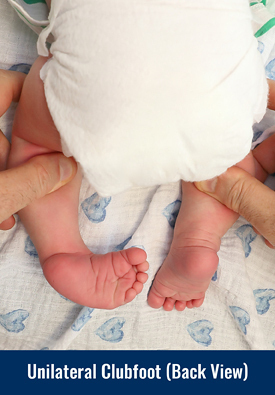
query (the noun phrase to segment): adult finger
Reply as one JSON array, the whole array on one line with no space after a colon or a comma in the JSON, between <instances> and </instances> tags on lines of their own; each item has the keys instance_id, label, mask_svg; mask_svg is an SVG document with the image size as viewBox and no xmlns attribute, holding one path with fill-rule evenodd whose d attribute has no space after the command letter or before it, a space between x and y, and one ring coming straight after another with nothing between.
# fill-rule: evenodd
<instances>
[{"instance_id":1,"label":"adult finger","mask_svg":"<svg viewBox=\"0 0 275 395\"><path fill-rule=\"evenodd\" d=\"M65 158L62 154L57 153L37 156L31 159L23 165L4 171L0 172L0 223L6 220L13 214L28 205L33 201L42 197L47 194L56 190L70 181L75 176L77 169L77 163L71 158Z\"/></svg>"},{"instance_id":2,"label":"adult finger","mask_svg":"<svg viewBox=\"0 0 275 395\"><path fill-rule=\"evenodd\" d=\"M10 144L6 137L4 135L0 129L0 171L6 170L7 162L10 150Z\"/></svg>"},{"instance_id":3,"label":"adult finger","mask_svg":"<svg viewBox=\"0 0 275 395\"><path fill-rule=\"evenodd\" d=\"M219 201L234 211L241 215L255 227L259 233L263 235L274 247L275 243L275 193L269 188L243 170L237 167L233 167L229 169L222 175L211 180L195 183L196 187L201 191L206 193Z\"/></svg>"},{"instance_id":4,"label":"adult finger","mask_svg":"<svg viewBox=\"0 0 275 395\"><path fill-rule=\"evenodd\" d=\"M4 70L0 70L0 93L1 91L0 100L0 117L6 112L10 105L12 101L16 102L20 100L19 99L21 94L22 88L26 75L20 72L14 71Z\"/></svg>"},{"instance_id":5,"label":"adult finger","mask_svg":"<svg viewBox=\"0 0 275 395\"><path fill-rule=\"evenodd\" d=\"M10 150L10 143L0 129L0 172L5 170L7 165L8 157ZM0 223L0 230L7 230L13 227L15 220L13 216L11 216L11 217L2 223Z\"/></svg>"},{"instance_id":6,"label":"adult finger","mask_svg":"<svg viewBox=\"0 0 275 395\"><path fill-rule=\"evenodd\" d=\"M10 229L14 226L15 222L15 219L13 215L8 218L8 219L3 221L0 225L0 230L4 230L5 231Z\"/></svg>"}]
</instances>

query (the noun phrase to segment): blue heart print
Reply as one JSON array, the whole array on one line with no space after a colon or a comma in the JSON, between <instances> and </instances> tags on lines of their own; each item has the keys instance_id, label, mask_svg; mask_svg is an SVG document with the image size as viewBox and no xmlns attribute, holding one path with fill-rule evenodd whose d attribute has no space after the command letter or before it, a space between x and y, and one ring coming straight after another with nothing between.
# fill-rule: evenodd
<instances>
[{"instance_id":1,"label":"blue heart print","mask_svg":"<svg viewBox=\"0 0 275 395\"><path fill-rule=\"evenodd\" d=\"M217 270L212 277L211 280L213 281L217 281L217 276L218 278L217 274Z\"/></svg>"},{"instance_id":2,"label":"blue heart print","mask_svg":"<svg viewBox=\"0 0 275 395\"><path fill-rule=\"evenodd\" d=\"M36 250L34 245L29 236L28 236L25 241L25 252L29 254L29 255L34 257L38 257L38 254Z\"/></svg>"},{"instance_id":3,"label":"blue heart print","mask_svg":"<svg viewBox=\"0 0 275 395\"><path fill-rule=\"evenodd\" d=\"M246 224L241 226L235 231L235 233L240 240L241 240L243 248L245 255L246 259L250 254L251 252L251 248L250 244L256 239L257 235L250 224Z\"/></svg>"},{"instance_id":4,"label":"blue heart print","mask_svg":"<svg viewBox=\"0 0 275 395\"><path fill-rule=\"evenodd\" d=\"M116 246L113 251L119 251L124 249L124 248L132 238L132 236L129 237L121 243Z\"/></svg>"},{"instance_id":5,"label":"blue heart print","mask_svg":"<svg viewBox=\"0 0 275 395\"><path fill-rule=\"evenodd\" d=\"M24 63L19 63L21 64L16 64L9 68L11 69L8 70L14 71L23 72L21 73L27 74L29 73L31 66L31 65Z\"/></svg>"},{"instance_id":6,"label":"blue heart print","mask_svg":"<svg viewBox=\"0 0 275 395\"><path fill-rule=\"evenodd\" d=\"M69 299L62 295L58 293L59 296L63 299L67 301L71 302Z\"/></svg>"},{"instance_id":7,"label":"blue heart print","mask_svg":"<svg viewBox=\"0 0 275 395\"><path fill-rule=\"evenodd\" d=\"M257 141L263 133L263 131L255 131L253 135L253 139L252 141L253 143Z\"/></svg>"},{"instance_id":8,"label":"blue heart print","mask_svg":"<svg viewBox=\"0 0 275 395\"><path fill-rule=\"evenodd\" d=\"M267 65L265 69L266 71L266 77L270 79L275 79L275 59L274 59L270 61Z\"/></svg>"},{"instance_id":9,"label":"blue heart print","mask_svg":"<svg viewBox=\"0 0 275 395\"><path fill-rule=\"evenodd\" d=\"M213 324L210 321L206 320L199 320L192 323L187 326L187 330L190 336L199 344L204 346L208 346L211 344L212 340L210 334L214 328Z\"/></svg>"},{"instance_id":10,"label":"blue heart print","mask_svg":"<svg viewBox=\"0 0 275 395\"><path fill-rule=\"evenodd\" d=\"M25 320L29 317L29 313L25 310L19 309L13 311L6 314L1 314L0 317L0 325L4 328L9 332L18 333L24 330L25 326L23 322Z\"/></svg>"},{"instance_id":11,"label":"blue heart print","mask_svg":"<svg viewBox=\"0 0 275 395\"><path fill-rule=\"evenodd\" d=\"M102 340L107 341L112 343L116 343L120 342L123 338L124 337L124 333L121 329L125 323L125 318L115 317L113 318L112 318L107 321L97 329L96 333Z\"/></svg>"},{"instance_id":12,"label":"blue heart print","mask_svg":"<svg viewBox=\"0 0 275 395\"><path fill-rule=\"evenodd\" d=\"M257 289L253 291L256 303L257 314L262 315L264 314L269 310L270 306L270 300L275 299L275 290L273 289Z\"/></svg>"},{"instance_id":13,"label":"blue heart print","mask_svg":"<svg viewBox=\"0 0 275 395\"><path fill-rule=\"evenodd\" d=\"M173 228L175 227L176 220L180 209L181 203L181 201L180 200L176 200L165 207L162 213L166 218L170 226Z\"/></svg>"},{"instance_id":14,"label":"blue heart print","mask_svg":"<svg viewBox=\"0 0 275 395\"><path fill-rule=\"evenodd\" d=\"M246 335L247 334L247 330L246 327L250 322L250 317L248 313L248 312L241 308L236 306L229 306L229 307L234 318L242 332Z\"/></svg>"},{"instance_id":15,"label":"blue heart print","mask_svg":"<svg viewBox=\"0 0 275 395\"><path fill-rule=\"evenodd\" d=\"M260 53L262 54L265 48L265 46L263 42L259 41L258 42L258 48L257 48Z\"/></svg>"},{"instance_id":16,"label":"blue heart print","mask_svg":"<svg viewBox=\"0 0 275 395\"><path fill-rule=\"evenodd\" d=\"M82 202L81 206L83 210L83 211L89 220L94 223L99 223L104 221L106 217L106 207L110 204L111 200L111 197L108 197L100 198L98 194L94 192L94 194Z\"/></svg>"},{"instance_id":17,"label":"blue heart print","mask_svg":"<svg viewBox=\"0 0 275 395\"><path fill-rule=\"evenodd\" d=\"M71 327L72 330L75 331L80 331L84 326L91 318L92 313L94 310L94 308L84 307L79 314L77 318Z\"/></svg>"}]
</instances>

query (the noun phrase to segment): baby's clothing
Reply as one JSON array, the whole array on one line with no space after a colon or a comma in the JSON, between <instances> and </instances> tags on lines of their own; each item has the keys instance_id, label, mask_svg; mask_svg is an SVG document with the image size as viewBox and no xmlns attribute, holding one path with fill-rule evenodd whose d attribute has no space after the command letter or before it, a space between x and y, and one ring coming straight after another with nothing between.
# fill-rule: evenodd
<instances>
[{"instance_id":1,"label":"baby's clothing","mask_svg":"<svg viewBox=\"0 0 275 395\"><path fill-rule=\"evenodd\" d=\"M265 113L267 101L267 85L263 63L252 27L252 18L248 0L163 0L52 0L48 26L39 34L38 53L46 57L48 51L45 43L50 33L55 38L50 50L52 55L41 71L48 106L55 124L61 136L64 152L68 155L73 155L81 165L85 174L100 195L106 196L121 192L133 186L151 186L180 180L197 181L211 178L221 173L244 158L250 150L253 135L252 126L254 122L259 122Z\"/></svg>"}]
</instances>

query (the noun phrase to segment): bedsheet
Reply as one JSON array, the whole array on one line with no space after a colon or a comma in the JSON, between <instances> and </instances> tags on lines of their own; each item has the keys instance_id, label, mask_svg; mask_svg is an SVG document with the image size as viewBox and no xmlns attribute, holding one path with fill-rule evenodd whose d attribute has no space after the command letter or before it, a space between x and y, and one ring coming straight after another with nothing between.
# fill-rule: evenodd
<instances>
[{"instance_id":1,"label":"bedsheet","mask_svg":"<svg viewBox=\"0 0 275 395\"><path fill-rule=\"evenodd\" d=\"M175 350L275 350L275 251L268 248L261 237L254 232L251 225L241 217L223 237L219 254L219 265L207 292L204 304L197 309L167 312L150 308L147 303L147 294L155 274L168 253L173 234L173 230L181 199L179 182L148 188L135 188L113 197L101 198L84 179L80 194L79 223L83 240L92 251L99 253L135 246L143 247L147 251L149 264L149 278L142 293L131 303L113 310L100 310L80 306L62 297L49 286L43 275L35 249L20 220L16 217L16 224L10 231L0 231L0 349L9 350ZM0 1L0 67L27 72L36 57L36 34L25 25L6 1ZM267 77L275 79L274 26L258 37L260 50L263 55ZM275 120L274 112L268 110L262 122L254 127L255 140L254 145L274 130ZM9 138L16 104L14 104L0 120L1 128ZM268 179L269 186L273 188L274 176Z\"/></svg>"}]
</instances>

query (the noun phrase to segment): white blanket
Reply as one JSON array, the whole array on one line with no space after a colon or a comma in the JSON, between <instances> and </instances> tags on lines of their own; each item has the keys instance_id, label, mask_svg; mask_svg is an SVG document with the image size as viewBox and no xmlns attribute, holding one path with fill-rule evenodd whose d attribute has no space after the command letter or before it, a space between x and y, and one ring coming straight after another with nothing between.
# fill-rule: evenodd
<instances>
[{"instance_id":1,"label":"white blanket","mask_svg":"<svg viewBox=\"0 0 275 395\"><path fill-rule=\"evenodd\" d=\"M81 188L79 212L79 224L84 241L91 250L99 253L132 246L142 246L146 249L150 266L148 281L143 292L131 303L111 311L86 308L66 300L50 287L44 277L34 248L19 218L15 227L9 231L0 233L0 350L23 349L34 350L47 349L120 350L155 349L202 350L255 349L272 350L275 346L275 278L274 251L266 247L261 236L256 235L250 225L242 217L224 236L219 254L219 266L207 292L204 304L199 309L167 312L150 308L147 303L147 294L155 274L169 250L173 232L173 227L181 199L179 182L150 188L136 188L110 198L100 198L84 180ZM27 70L37 56L36 47L37 36L21 21L7 2L1 1L0 6L0 68ZM259 47L265 57L266 72L269 78L275 78L275 52L266 40L274 44L274 29L259 37ZM269 110L262 123L255 126L256 137L261 137L263 131L275 124L274 113ZM9 136L15 105L0 119L0 128Z\"/></svg>"}]
</instances>

